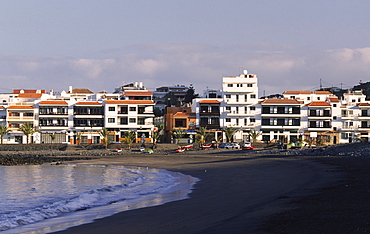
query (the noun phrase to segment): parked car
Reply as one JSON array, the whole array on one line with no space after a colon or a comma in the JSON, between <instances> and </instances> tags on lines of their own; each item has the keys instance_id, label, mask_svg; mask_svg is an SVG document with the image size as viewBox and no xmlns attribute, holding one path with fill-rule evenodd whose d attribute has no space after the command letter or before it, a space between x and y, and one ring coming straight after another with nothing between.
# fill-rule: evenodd
<instances>
[{"instance_id":1,"label":"parked car","mask_svg":"<svg viewBox=\"0 0 370 234\"><path fill-rule=\"evenodd\" d=\"M219 148L232 149L240 149L240 145L239 144L234 142L235 143L221 143L219 146Z\"/></svg>"},{"instance_id":2,"label":"parked car","mask_svg":"<svg viewBox=\"0 0 370 234\"><path fill-rule=\"evenodd\" d=\"M230 146L230 144L228 143L222 143L217 147L220 148L229 148Z\"/></svg>"}]
</instances>

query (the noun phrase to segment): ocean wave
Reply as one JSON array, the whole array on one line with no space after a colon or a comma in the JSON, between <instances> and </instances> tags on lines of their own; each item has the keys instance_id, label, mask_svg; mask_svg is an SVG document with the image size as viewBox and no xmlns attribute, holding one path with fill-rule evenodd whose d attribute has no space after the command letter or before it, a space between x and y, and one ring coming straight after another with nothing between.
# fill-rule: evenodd
<instances>
[{"instance_id":1,"label":"ocean wave","mask_svg":"<svg viewBox=\"0 0 370 234\"><path fill-rule=\"evenodd\" d=\"M177 184L176 179L176 175L170 173L145 171L145 173L139 170L132 170L131 172L137 174L137 177L132 181L122 184L112 186L108 186L88 191L72 198L57 201L34 208L0 214L0 231L3 231L21 226L64 215L72 212L76 212L100 206L104 206L129 199L139 198L148 194L159 193L169 189Z\"/></svg>"}]
</instances>

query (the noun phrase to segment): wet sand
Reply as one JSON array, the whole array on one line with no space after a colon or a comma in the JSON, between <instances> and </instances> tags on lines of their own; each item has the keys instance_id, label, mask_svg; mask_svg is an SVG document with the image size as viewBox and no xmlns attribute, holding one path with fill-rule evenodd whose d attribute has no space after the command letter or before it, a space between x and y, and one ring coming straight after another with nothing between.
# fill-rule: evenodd
<instances>
[{"instance_id":1,"label":"wet sand","mask_svg":"<svg viewBox=\"0 0 370 234\"><path fill-rule=\"evenodd\" d=\"M191 155L182 154L180 155L154 155L110 156L94 160L80 161L79 163L135 166L155 168L161 168L190 175L200 179L188 199L168 203L160 206L143 208L119 213L112 216L96 220L92 223L81 225L57 233L305 233L314 233L307 229L300 229L300 223L296 222L294 228L289 230L290 211L304 208L304 199L310 199L318 194L324 194L325 190L318 188L337 187L347 176L343 170L338 170L333 156L333 162L318 159L323 157L308 158L304 157L243 155L239 154L213 154ZM305 222L305 212L296 213L296 220ZM309 202L306 207L313 206ZM287 225L281 225L281 221Z\"/></svg>"}]
</instances>

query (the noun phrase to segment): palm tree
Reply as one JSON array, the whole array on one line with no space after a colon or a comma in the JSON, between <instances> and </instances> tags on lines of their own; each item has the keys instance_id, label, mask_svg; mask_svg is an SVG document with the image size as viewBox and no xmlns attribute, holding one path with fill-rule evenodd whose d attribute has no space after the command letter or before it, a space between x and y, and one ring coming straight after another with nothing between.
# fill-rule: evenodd
<instances>
[{"instance_id":1,"label":"palm tree","mask_svg":"<svg viewBox=\"0 0 370 234\"><path fill-rule=\"evenodd\" d=\"M122 142L128 145L128 149L131 149L131 145L136 138L136 135L134 131L127 131L123 133L124 140L123 138Z\"/></svg>"},{"instance_id":2,"label":"palm tree","mask_svg":"<svg viewBox=\"0 0 370 234\"><path fill-rule=\"evenodd\" d=\"M23 132L26 136L26 141L28 145L29 143L29 136L36 132L37 132L37 131L33 125L29 123L24 123L26 124L21 125L18 130Z\"/></svg>"},{"instance_id":3,"label":"palm tree","mask_svg":"<svg viewBox=\"0 0 370 234\"><path fill-rule=\"evenodd\" d=\"M207 132L207 128L205 127L200 127L197 133L199 138L199 142L201 145L205 144L207 136L209 135L209 132Z\"/></svg>"},{"instance_id":4,"label":"palm tree","mask_svg":"<svg viewBox=\"0 0 370 234\"><path fill-rule=\"evenodd\" d=\"M229 127L224 128L223 130L225 134L227 143L230 143L234 135L237 131L237 129L235 128Z\"/></svg>"},{"instance_id":5,"label":"palm tree","mask_svg":"<svg viewBox=\"0 0 370 234\"><path fill-rule=\"evenodd\" d=\"M102 137L102 142L106 149L108 148L108 146L111 142L111 141L108 136L109 136L109 132L110 133L107 128L104 128L100 130L99 133Z\"/></svg>"},{"instance_id":6,"label":"palm tree","mask_svg":"<svg viewBox=\"0 0 370 234\"><path fill-rule=\"evenodd\" d=\"M260 131L252 130L249 132L249 136L250 136L252 140L251 144L252 143L256 142L257 138L261 135L261 132Z\"/></svg>"},{"instance_id":7,"label":"palm tree","mask_svg":"<svg viewBox=\"0 0 370 234\"><path fill-rule=\"evenodd\" d=\"M153 148L156 148L157 147L158 139L162 137L163 136L163 132L162 132L164 128L163 124L157 124L154 126L158 129L154 132L154 130L152 135L153 141Z\"/></svg>"},{"instance_id":8,"label":"palm tree","mask_svg":"<svg viewBox=\"0 0 370 234\"><path fill-rule=\"evenodd\" d=\"M3 141L4 135L8 134L13 130L11 130L5 125L1 124L0 127L0 132L1 144L3 144Z\"/></svg>"},{"instance_id":9,"label":"palm tree","mask_svg":"<svg viewBox=\"0 0 370 234\"><path fill-rule=\"evenodd\" d=\"M177 144L179 144L179 140L184 137L184 136L186 133L185 131L178 129L177 129L173 131L172 134L176 139L177 140Z\"/></svg>"}]
</instances>

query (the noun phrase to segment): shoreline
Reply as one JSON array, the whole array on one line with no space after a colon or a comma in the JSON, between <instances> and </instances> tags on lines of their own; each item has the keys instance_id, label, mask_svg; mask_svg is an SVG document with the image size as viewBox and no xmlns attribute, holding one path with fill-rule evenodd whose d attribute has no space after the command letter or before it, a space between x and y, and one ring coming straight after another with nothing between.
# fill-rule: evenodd
<instances>
[{"instance_id":1,"label":"shoreline","mask_svg":"<svg viewBox=\"0 0 370 234\"><path fill-rule=\"evenodd\" d=\"M103 157L86 161L73 161L73 163L86 164L99 164L132 166L158 168L182 173L201 179L194 187L189 199L167 203L163 205L122 212L102 219L98 219L91 223L73 227L56 233L89 233L93 232L110 233L142 233L146 232L155 233L171 233L175 232L184 233L221 233L230 232L234 233L259 232L263 233L276 232L272 229L260 229L270 222L274 222L269 219L291 208L290 203L300 198L309 196L319 189L336 184L344 175L335 170L333 166L310 160L312 158L287 156L231 154L225 154L175 155L131 155Z\"/></svg>"}]
</instances>

